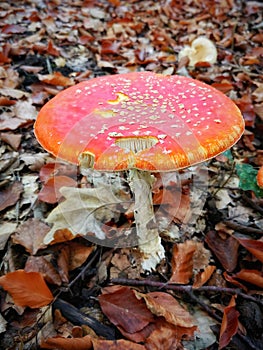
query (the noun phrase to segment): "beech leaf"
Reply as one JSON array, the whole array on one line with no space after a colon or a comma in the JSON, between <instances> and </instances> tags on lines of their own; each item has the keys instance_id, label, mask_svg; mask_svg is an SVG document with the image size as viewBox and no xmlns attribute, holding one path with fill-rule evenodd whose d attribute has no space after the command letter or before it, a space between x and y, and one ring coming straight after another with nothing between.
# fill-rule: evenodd
<instances>
[{"instance_id":1,"label":"beech leaf","mask_svg":"<svg viewBox=\"0 0 263 350\"><path fill-rule=\"evenodd\" d=\"M143 301L136 298L135 292L128 287L123 286L116 290L116 286L112 289L107 287L107 291L114 291L111 293L99 295L99 299L100 305L104 313L115 326L120 327L129 333L134 333L139 331L146 327L149 323L154 321L154 317L148 309Z\"/></svg>"},{"instance_id":2,"label":"beech leaf","mask_svg":"<svg viewBox=\"0 0 263 350\"><path fill-rule=\"evenodd\" d=\"M54 224L52 228L44 239L44 243L48 244L53 241L55 232L58 230L69 229L74 236L81 235L85 236L89 233L91 233L98 239L106 239L105 232L102 230L103 222L108 222L115 216L117 220L120 214L116 211L113 211L109 205L107 206L108 203L113 204L121 203L121 199L114 195L111 190L105 187L93 188L83 188L63 187L60 189L61 195L65 197L65 201L59 204L49 215L46 220L47 223Z\"/></svg>"},{"instance_id":3,"label":"beech leaf","mask_svg":"<svg viewBox=\"0 0 263 350\"><path fill-rule=\"evenodd\" d=\"M53 295L46 284L43 277L40 273L34 272L26 272L23 270L17 270L0 277L0 285L11 295L13 299L15 304L22 307L39 308L47 305L51 303L53 299Z\"/></svg>"},{"instance_id":4,"label":"beech leaf","mask_svg":"<svg viewBox=\"0 0 263 350\"><path fill-rule=\"evenodd\" d=\"M194 320L188 311L184 309L174 297L167 293L161 292L149 292L151 293L144 294L140 293L136 293L137 296L144 299L149 310L155 315L164 317L167 322L177 326L189 328L193 327L195 325Z\"/></svg>"},{"instance_id":5,"label":"beech leaf","mask_svg":"<svg viewBox=\"0 0 263 350\"><path fill-rule=\"evenodd\" d=\"M220 331L219 342L219 349L222 349L226 347L229 343L234 335L237 333L238 329L238 322L239 312L235 309L235 305L234 298L233 296L229 304L224 310L223 318Z\"/></svg>"}]
</instances>

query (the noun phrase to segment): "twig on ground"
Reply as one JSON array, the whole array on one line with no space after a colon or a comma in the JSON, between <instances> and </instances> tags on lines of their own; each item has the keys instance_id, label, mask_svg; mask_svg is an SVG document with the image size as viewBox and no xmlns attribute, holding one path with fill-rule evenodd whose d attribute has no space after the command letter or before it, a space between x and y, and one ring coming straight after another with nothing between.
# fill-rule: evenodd
<instances>
[{"instance_id":1,"label":"twig on ground","mask_svg":"<svg viewBox=\"0 0 263 350\"><path fill-rule=\"evenodd\" d=\"M178 285L171 283L167 283L159 282L148 280L137 280L121 278L115 278L110 280L111 284L116 284L134 286L147 286L156 288L160 289L171 290L179 292L189 293L194 292L208 292L221 293L225 293L238 296L244 299L252 301L257 303L263 306L263 301L255 297L246 294L240 291L240 289L234 288L230 288L214 286L204 286L196 288L190 285Z\"/></svg>"}]
</instances>

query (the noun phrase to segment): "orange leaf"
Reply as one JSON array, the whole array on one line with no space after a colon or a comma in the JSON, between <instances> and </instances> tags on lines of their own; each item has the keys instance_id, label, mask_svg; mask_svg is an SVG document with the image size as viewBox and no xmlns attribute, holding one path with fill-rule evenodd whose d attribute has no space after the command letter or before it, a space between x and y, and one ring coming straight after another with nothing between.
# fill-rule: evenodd
<instances>
[{"instance_id":1,"label":"orange leaf","mask_svg":"<svg viewBox=\"0 0 263 350\"><path fill-rule=\"evenodd\" d=\"M195 242L191 241L187 241L179 244L175 244L173 250L173 255L171 263L172 265L172 275L170 279L170 282L174 283L187 284L192 276L193 272L193 256L196 249L196 246Z\"/></svg>"},{"instance_id":2,"label":"orange leaf","mask_svg":"<svg viewBox=\"0 0 263 350\"><path fill-rule=\"evenodd\" d=\"M208 265L205 269L204 271L200 272L195 276L195 280L193 286L195 288L201 287L203 285L209 280L216 268L216 266Z\"/></svg>"},{"instance_id":3,"label":"orange leaf","mask_svg":"<svg viewBox=\"0 0 263 350\"><path fill-rule=\"evenodd\" d=\"M16 305L25 307L26 306L33 308L38 308L49 304L53 301L53 296L46 284L43 277L40 273L34 272L26 272L23 270L18 270L13 272L8 273L0 278L0 284L12 297Z\"/></svg>"},{"instance_id":4,"label":"orange leaf","mask_svg":"<svg viewBox=\"0 0 263 350\"><path fill-rule=\"evenodd\" d=\"M187 327L185 328L190 328L194 326L194 321L192 317L187 310L185 310L173 296L167 293L163 292L151 292L146 294L138 293L138 296L144 298L147 306L151 312L157 316L164 317L167 322L172 324L176 326Z\"/></svg>"},{"instance_id":5,"label":"orange leaf","mask_svg":"<svg viewBox=\"0 0 263 350\"><path fill-rule=\"evenodd\" d=\"M146 340L145 344L147 350L152 350L161 349L170 350L181 349L181 342L182 338L185 340L192 339L197 328L196 326L190 328L186 328L172 325L166 322L160 318L155 324L155 328L148 338Z\"/></svg>"},{"instance_id":6,"label":"orange leaf","mask_svg":"<svg viewBox=\"0 0 263 350\"><path fill-rule=\"evenodd\" d=\"M62 197L62 195L59 191L61 187L65 186L70 187L75 187L77 186L77 182L73 179L67 176L59 175L60 176L55 176L50 178L46 181L38 195L39 200L49 203L53 204L58 202Z\"/></svg>"},{"instance_id":7,"label":"orange leaf","mask_svg":"<svg viewBox=\"0 0 263 350\"><path fill-rule=\"evenodd\" d=\"M45 341L41 343L41 348L52 349L56 348L62 350L92 350L90 349L99 350L145 350L145 347L142 345L136 344L129 341L123 339L117 340L107 340L91 338L92 336L88 335L81 338L50 338Z\"/></svg>"},{"instance_id":8,"label":"orange leaf","mask_svg":"<svg viewBox=\"0 0 263 350\"><path fill-rule=\"evenodd\" d=\"M224 310L223 318L220 331L219 344L219 349L222 349L226 347L229 343L234 335L237 333L238 329L238 321L239 313L235 308L235 297L233 296L229 304Z\"/></svg>"},{"instance_id":9,"label":"orange leaf","mask_svg":"<svg viewBox=\"0 0 263 350\"><path fill-rule=\"evenodd\" d=\"M263 263L263 241L258 240L244 239L243 239L236 237L236 238L240 244L244 247L260 261Z\"/></svg>"},{"instance_id":10,"label":"orange leaf","mask_svg":"<svg viewBox=\"0 0 263 350\"><path fill-rule=\"evenodd\" d=\"M50 338L46 340L47 341L41 343L41 348L50 349L54 349L56 348L62 350L89 350L93 349L93 345L91 339L92 338L88 335L82 338L63 338L59 337L55 338Z\"/></svg>"},{"instance_id":11,"label":"orange leaf","mask_svg":"<svg viewBox=\"0 0 263 350\"><path fill-rule=\"evenodd\" d=\"M74 83L70 78L66 77L59 72L55 72L52 74L43 75L39 74L38 76L39 80L49 84L51 85L62 86L64 87L73 85Z\"/></svg>"},{"instance_id":12,"label":"orange leaf","mask_svg":"<svg viewBox=\"0 0 263 350\"><path fill-rule=\"evenodd\" d=\"M232 276L247 282L258 286L262 288L263 288L263 277L261 272L256 270L243 269L236 274Z\"/></svg>"}]
</instances>

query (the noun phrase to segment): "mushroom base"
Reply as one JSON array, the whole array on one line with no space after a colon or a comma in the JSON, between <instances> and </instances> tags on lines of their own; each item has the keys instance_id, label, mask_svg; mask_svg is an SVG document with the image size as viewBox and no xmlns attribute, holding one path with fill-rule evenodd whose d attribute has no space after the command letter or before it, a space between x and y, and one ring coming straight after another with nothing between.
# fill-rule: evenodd
<instances>
[{"instance_id":1,"label":"mushroom base","mask_svg":"<svg viewBox=\"0 0 263 350\"><path fill-rule=\"evenodd\" d=\"M144 255L142 265L143 269L150 271L155 268L158 263L163 259L165 255L155 218L152 199L152 186L155 178L148 172L135 169L131 169L129 172L129 181L130 187L134 195L134 215L136 226L138 241L138 246L140 250Z\"/></svg>"}]
</instances>

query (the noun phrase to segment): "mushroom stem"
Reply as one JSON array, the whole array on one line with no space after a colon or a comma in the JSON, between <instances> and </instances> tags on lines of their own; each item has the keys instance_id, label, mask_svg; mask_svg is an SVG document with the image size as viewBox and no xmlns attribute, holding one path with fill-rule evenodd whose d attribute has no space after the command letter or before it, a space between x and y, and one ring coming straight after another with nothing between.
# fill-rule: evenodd
<instances>
[{"instance_id":1,"label":"mushroom stem","mask_svg":"<svg viewBox=\"0 0 263 350\"><path fill-rule=\"evenodd\" d=\"M154 269L164 256L164 249L162 245L154 214L152 198L152 186L155 178L148 172L135 169L129 169L129 181L130 187L134 195L134 215L136 226L138 241L138 246L140 250L144 255L142 265L145 270L150 270Z\"/></svg>"}]
</instances>

